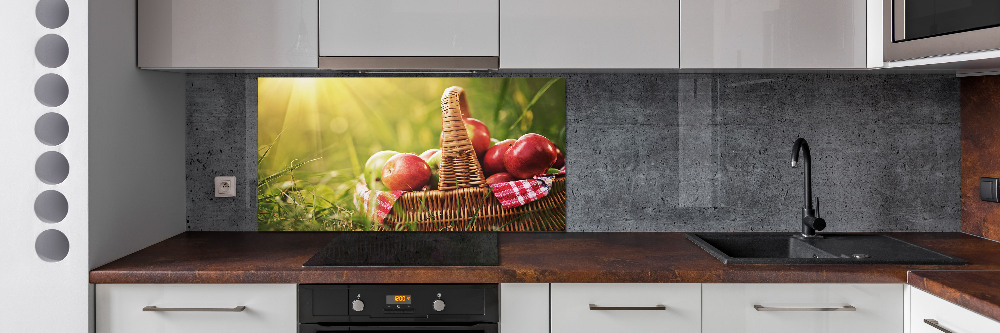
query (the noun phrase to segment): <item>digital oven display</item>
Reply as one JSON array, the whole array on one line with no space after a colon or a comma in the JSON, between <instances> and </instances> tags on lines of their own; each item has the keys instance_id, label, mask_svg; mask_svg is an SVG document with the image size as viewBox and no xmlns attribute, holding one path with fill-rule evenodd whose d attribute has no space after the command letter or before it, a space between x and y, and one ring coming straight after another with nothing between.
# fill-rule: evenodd
<instances>
[{"instance_id":1,"label":"digital oven display","mask_svg":"<svg viewBox=\"0 0 1000 333\"><path fill-rule=\"evenodd\" d=\"M386 303L387 305L404 304L411 304L411 295L386 295Z\"/></svg>"}]
</instances>

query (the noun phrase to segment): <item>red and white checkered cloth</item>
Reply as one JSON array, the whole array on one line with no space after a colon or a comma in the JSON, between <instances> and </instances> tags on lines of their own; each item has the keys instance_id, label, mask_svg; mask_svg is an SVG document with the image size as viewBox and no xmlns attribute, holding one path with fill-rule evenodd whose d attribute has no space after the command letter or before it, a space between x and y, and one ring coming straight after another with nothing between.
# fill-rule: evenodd
<instances>
[{"instance_id":1,"label":"red and white checkered cloth","mask_svg":"<svg viewBox=\"0 0 1000 333\"><path fill-rule=\"evenodd\" d=\"M557 173L536 176L532 179L518 180L490 185L491 191L505 209L517 207L545 197L549 192L556 176L565 174L565 169ZM396 200L407 191L379 191L368 189L362 181L355 186L361 200L358 209L363 211L368 218L380 224L391 211Z\"/></svg>"},{"instance_id":2,"label":"red and white checkered cloth","mask_svg":"<svg viewBox=\"0 0 1000 333\"><path fill-rule=\"evenodd\" d=\"M356 208L363 211L370 220L381 223L391 210L395 202L406 191L379 191L368 189L363 182L359 182L356 186L356 190L361 198L361 206Z\"/></svg>"},{"instance_id":3,"label":"red and white checkered cloth","mask_svg":"<svg viewBox=\"0 0 1000 333\"><path fill-rule=\"evenodd\" d=\"M507 182L491 184L490 186L494 195L500 202L503 208L507 209L521 206L544 197L550 192L554 180L558 175L565 174L565 170L557 173L536 176L531 179L519 180Z\"/></svg>"}]
</instances>

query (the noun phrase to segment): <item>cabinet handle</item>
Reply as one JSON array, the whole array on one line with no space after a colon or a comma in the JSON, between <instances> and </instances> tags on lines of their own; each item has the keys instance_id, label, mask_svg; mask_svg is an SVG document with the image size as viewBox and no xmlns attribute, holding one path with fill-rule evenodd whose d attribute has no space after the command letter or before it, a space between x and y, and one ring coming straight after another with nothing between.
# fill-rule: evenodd
<instances>
[{"instance_id":1,"label":"cabinet handle","mask_svg":"<svg viewBox=\"0 0 1000 333\"><path fill-rule=\"evenodd\" d=\"M231 308L162 308L155 306L144 306L142 311L169 312L243 312L246 308L246 306L238 306Z\"/></svg>"},{"instance_id":2,"label":"cabinet handle","mask_svg":"<svg viewBox=\"0 0 1000 333\"><path fill-rule=\"evenodd\" d=\"M616 307L600 306L593 304L589 304L590 310L666 310L666 305L659 305L644 307Z\"/></svg>"},{"instance_id":3,"label":"cabinet handle","mask_svg":"<svg viewBox=\"0 0 1000 333\"><path fill-rule=\"evenodd\" d=\"M757 304L755 304L753 308L757 311L782 311L786 312L795 311L854 311L858 310L853 306L851 305L847 305L840 307L769 307Z\"/></svg>"},{"instance_id":4,"label":"cabinet handle","mask_svg":"<svg viewBox=\"0 0 1000 333\"><path fill-rule=\"evenodd\" d=\"M931 319L925 319L922 321L928 325L943 332L948 333L954 333L954 332L941 326L937 320Z\"/></svg>"}]
</instances>

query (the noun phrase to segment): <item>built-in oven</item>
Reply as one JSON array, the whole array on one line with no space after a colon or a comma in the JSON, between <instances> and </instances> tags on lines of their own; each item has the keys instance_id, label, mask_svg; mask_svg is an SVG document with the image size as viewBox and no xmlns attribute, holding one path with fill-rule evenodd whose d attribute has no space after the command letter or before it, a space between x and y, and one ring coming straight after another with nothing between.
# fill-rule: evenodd
<instances>
[{"instance_id":1,"label":"built-in oven","mask_svg":"<svg viewBox=\"0 0 1000 333\"><path fill-rule=\"evenodd\" d=\"M971 52L1000 49L1000 1L996 0L884 0L884 61L898 61Z\"/></svg>"},{"instance_id":2,"label":"built-in oven","mask_svg":"<svg viewBox=\"0 0 1000 333\"><path fill-rule=\"evenodd\" d=\"M354 331L374 333L419 332L498 333L499 307L498 285L494 284L431 285L425 284L358 285L303 284L298 287L299 333L342 332Z\"/></svg>"}]
</instances>

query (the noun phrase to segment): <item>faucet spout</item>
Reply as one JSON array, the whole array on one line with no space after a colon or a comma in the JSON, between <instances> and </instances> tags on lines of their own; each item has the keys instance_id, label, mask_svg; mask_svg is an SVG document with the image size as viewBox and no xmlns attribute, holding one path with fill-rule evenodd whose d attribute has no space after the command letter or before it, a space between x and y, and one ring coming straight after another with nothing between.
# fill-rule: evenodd
<instances>
[{"instance_id":1,"label":"faucet spout","mask_svg":"<svg viewBox=\"0 0 1000 333\"><path fill-rule=\"evenodd\" d=\"M793 145L792 158L791 160L793 168L797 168L799 163L798 162L800 155L800 150L802 153L803 164L804 170L804 209L812 209L812 203L811 168L811 156L809 146L807 142L804 138L798 138Z\"/></svg>"},{"instance_id":2,"label":"faucet spout","mask_svg":"<svg viewBox=\"0 0 1000 333\"><path fill-rule=\"evenodd\" d=\"M809 147L807 141L803 138L799 138L794 142L791 161L793 169L799 166L800 153L801 151L802 162L804 171L803 174L803 194L804 196L802 218L802 236L807 237L816 237L816 231L824 229L826 225L825 220L816 216L816 212L813 208L812 201L811 166L811 156Z\"/></svg>"}]
</instances>

